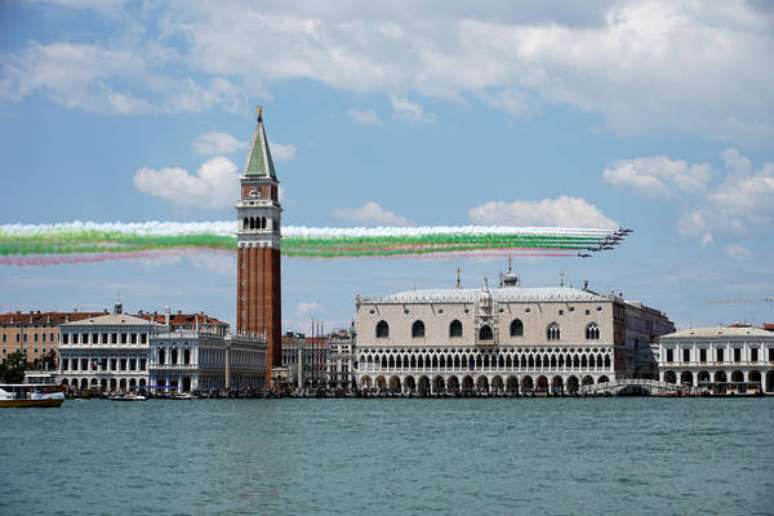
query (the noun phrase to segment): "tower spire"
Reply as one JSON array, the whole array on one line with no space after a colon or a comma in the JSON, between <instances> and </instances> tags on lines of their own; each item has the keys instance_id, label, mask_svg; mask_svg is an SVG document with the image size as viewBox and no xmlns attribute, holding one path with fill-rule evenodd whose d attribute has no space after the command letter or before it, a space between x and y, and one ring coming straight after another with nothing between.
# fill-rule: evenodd
<instances>
[{"instance_id":1,"label":"tower spire","mask_svg":"<svg viewBox=\"0 0 774 516\"><path fill-rule=\"evenodd\" d=\"M263 108L259 104L256 108L256 128L252 140L245 167L244 177L270 177L276 179L276 174L263 122Z\"/></svg>"}]
</instances>

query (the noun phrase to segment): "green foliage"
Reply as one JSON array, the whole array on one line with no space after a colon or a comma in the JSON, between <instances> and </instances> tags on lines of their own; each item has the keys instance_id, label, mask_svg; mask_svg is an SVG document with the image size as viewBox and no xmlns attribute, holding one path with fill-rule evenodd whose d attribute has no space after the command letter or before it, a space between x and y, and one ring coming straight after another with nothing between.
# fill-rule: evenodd
<instances>
[{"instance_id":1,"label":"green foliage","mask_svg":"<svg viewBox=\"0 0 774 516\"><path fill-rule=\"evenodd\" d=\"M20 352L15 352L8 355L4 364L0 368L0 378L3 383L22 383L24 379L24 373L28 365L23 354Z\"/></svg>"}]
</instances>

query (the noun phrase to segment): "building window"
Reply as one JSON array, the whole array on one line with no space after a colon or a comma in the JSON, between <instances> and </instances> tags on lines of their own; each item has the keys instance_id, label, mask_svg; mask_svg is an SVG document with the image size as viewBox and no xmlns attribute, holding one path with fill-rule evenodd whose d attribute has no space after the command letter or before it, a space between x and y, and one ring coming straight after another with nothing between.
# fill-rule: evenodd
<instances>
[{"instance_id":1,"label":"building window","mask_svg":"<svg viewBox=\"0 0 774 516\"><path fill-rule=\"evenodd\" d=\"M8 335L4 334L2 336L2 342L5 343L7 342L7 336Z\"/></svg>"},{"instance_id":2,"label":"building window","mask_svg":"<svg viewBox=\"0 0 774 516\"><path fill-rule=\"evenodd\" d=\"M106 333L102 333L102 337L101 342L103 344L108 344L109 342L108 334Z\"/></svg>"},{"instance_id":3,"label":"building window","mask_svg":"<svg viewBox=\"0 0 774 516\"><path fill-rule=\"evenodd\" d=\"M112 371L116 371L117 369L117 359L111 359L110 364L110 370Z\"/></svg>"},{"instance_id":4,"label":"building window","mask_svg":"<svg viewBox=\"0 0 774 516\"><path fill-rule=\"evenodd\" d=\"M673 362L674 359L673 354L673 350L671 349L667 349L666 352L666 362L670 363Z\"/></svg>"},{"instance_id":5,"label":"building window","mask_svg":"<svg viewBox=\"0 0 774 516\"><path fill-rule=\"evenodd\" d=\"M67 370L69 370L69 359L62 359L62 369L66 371Z\"/></svg>"},{"instance_id":6,"label":"building window","mask_svg":"<svg viewBox=\"0 0 774 516\"><path fill-rule=\"evenodd\" d=\"M488 341L493 340L493 333L492 329L489 325L485 325L480 328L479 333L479 340L482 341Z\"/></svg>"},{"instance_id":7,"label":"building window","mask_svg":"<svg viewBox=\"0 0 774 516\"><path fill-rule=\"evenodd\" d=\"M78 344L79 342L79 334L75 333L73 334L72 335L72 343L74 344Z\"/></svg>"},{"instance_id":8,"label":"building window","mask_svg":"<svg viewBox=\"0 0 774 516\"><path fill-rule=\"evenodd\" d=\"M137 344L137 334L135 333L130 334L131 338L130 339L130 343L133 344Z\"/></svg>"},{"instance_id":9,"label":"building window","mask_svg":"<svg viewBox=\"0 0 774 516\"><path fill-rule=\"evenodd\" d=\"M69 334L65 333L63 334L62 335L62 343L64 344L68 344L69 342Z\"/></svg>"},{"instance_id":10,"label":"building window","mask_svg":"<svg viewBox=\"0 0 774 516\"><path fill-rule=\"evenodd\" d=\"M34 335L34 342L38 343L39 337L37 333L35 334Z\"/></svg>"},{"instance_id":11,"label":"building window","mask_svg":"<svg viewBox=\"0 0 774 516\"><path fill-rule=\"evenodd\" d=\"M453 338L454 337L462 337L463 333L462 323L458 320L455 320L450 323L449 330L449 336Z\"/></svg>"},{"instance_id":12,"label":"building window","mask_svg":"<svg viewBox=\"0 0 774 516\"><path fill-rule=\"evenodd\" d=\"M376 338L389 338L389 326L386 321L382 320L377 324L376 329Z\"/></svg>"},{"instance_id":13,"label":"building window","mask_svg":"<svg viewBox=\"0 0 774 516\"><path fill-rule=\"evenodd\" d=\"M127 359L120 359L120 370L122 371L126 371L127 367Z\"/></svg>"},{"instance_id":14,"label":"building window","mask_svg":"<svg viewBox=\"0 0 774 516\"><path fill-rule=\"evenodd\" d=\"M599 340L600 336L600 330L598 324L594 322L587 324L585 332L587 340Z\"/></svg>"},{"instance_id":15,"label":"building window","mask_svg":"<svg viewBox=\"0 0 774 516\"><path fill-rule=\"evenodd\" d=\"M703 363L707 361L707 350L703 348L702 347L699 351L699 361Z\"/></svg>"},{"instance_id":16,"label":"building window","mask_svg":"<svg viewBox=\"0 0 774 516\"><path fill-rule=\"evenodd\" d=\"M548 325L546 332L546 336L547 340L552 341L560 340L560 328L558 324L554 322Z\"/></svg>"},{"instance_id":17,"label":"building window","mask_svg":"<svg viewBox=\"0 0 774 516\"><path fill-rule=\"evenodd\" d=\"M111 336L111 344L117 344L118 342L118 334L116 333L112 333Z\"/></svg>"},{"instance_id":18,"label":"building window","mask_svg":"<svg viewBox=\"0 0 774 516\"><path fill-rule=\"evenodd\" d=\"M524 332L524 327L522 321L519 319L514 319L510 325L510 337L518 337L523 336Z\"/></svg>"},{"instance_id":19,"label":"building window","mask_svg":"<svg viewBox=\"0 0 774 516\"><path fill-rule=\"evenodd\" d=\"M121 333L121 344L127 344L127 333Z\"/></svg>"},{"instance_id":20,"label":"building window","mask_svg":"<svg viewBox=\"0 0 774 516\"><path fill-rule=\"evenodd\" d=\"M140 344L146 344L147 342L147 335L146 333L142 333L140 336L141 338L140 342L142 343Z\"/></svg>"},{"instance_id":21,"label":"building window","mask_svg":"<svg viewBox=\"0 0 774 516\"><path fill-rule=\"evenodd\" d=\"M724 349L717 349L716 351L717 357L717 361L720 362L724 362Z\"/></svg>"},{"instance_id":22,"label":"building window","mask_svg":"<svg viewBox=\"0 0 774 516\"><path fill-rule=\"evenodd\" d=\"M739 348L734 348L733 353L733 358L734 362L740 362L741 360L741 349Z\"/></svg>"},{"instance_id":23,"label":"building window","mask_svg":"<svg viewBox=\"0 0 774 516\"><path fill-rule=\"evenodd\" d=\"M774 347L768 349L768 361L770 362L774 362Z\"/></svg>"},{"instance_id":24,"label":"building window","mask_svg":"<svg viewBox=\"0 0 774 516\"><path fill-rule=\"evenodd\" d=\"M759 360L758 355L758 349L759 348L755 347L750 349L750 361L752 362L756 362Z\"/></svg>"},{"instance_id":25,"label":"building window","mask_svg":"<svg viewBox=\"0 0 774 516\"><path fill-rule=\"evenodd\" d=\"M421 338L425 337L425 324L420 320L416 320L412 325L412 338Z\"/></svg>"}]
</instances>

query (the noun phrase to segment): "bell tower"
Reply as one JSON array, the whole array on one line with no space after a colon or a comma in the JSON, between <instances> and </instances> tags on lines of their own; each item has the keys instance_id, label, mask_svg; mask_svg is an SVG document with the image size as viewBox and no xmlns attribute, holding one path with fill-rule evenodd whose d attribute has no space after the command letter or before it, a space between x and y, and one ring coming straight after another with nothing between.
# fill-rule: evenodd
<instances>
[{"instance_id":1,"label":"bell tower","mask_svg":"<svg viewBox=\"0 0 774 516\"><path fill-rule=\"evenodd\" d=\"M279 184L276 175L263 122L262 108L258 105L256 126L241 182L241 195L236 207L238 216L237 244L238 248L237 331L266 335L267 343L267 385L270 385L272 369L281 365L281 291L280 230L281 210L278 193Z\"/></svg>"}]
</instances>

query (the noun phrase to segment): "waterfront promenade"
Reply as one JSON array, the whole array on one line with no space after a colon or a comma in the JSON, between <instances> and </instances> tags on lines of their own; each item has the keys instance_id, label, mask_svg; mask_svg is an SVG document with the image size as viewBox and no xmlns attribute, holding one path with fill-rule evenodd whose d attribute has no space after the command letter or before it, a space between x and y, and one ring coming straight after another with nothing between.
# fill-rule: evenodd
<instances>
[{"instance_id":1,"label":"waterfront promenade","mask_svg":"<svg viewBox=\"0 0 774 516\"><path fill-rule=\"evenodd\" d=\"M416 514L436 511L445 514L736 514L770 514L772 508L774 449L770 445L774 414L774 399L744 399L612 398L579 399L461 400L450 402L431 400L204 400L194 403L153 400L145 403L121 404L101 400L69 401L59 411L20 410L3 412L0 434L5 462L12 465L0 486L1 514L166 514L244 513L257 514Z\"/></svg>"}]
</instances>

